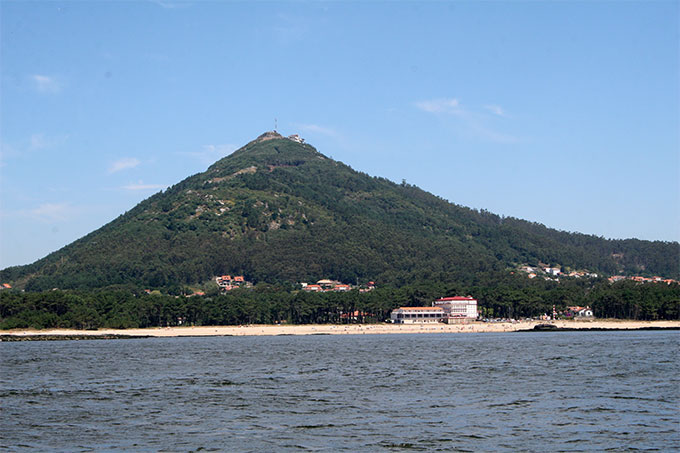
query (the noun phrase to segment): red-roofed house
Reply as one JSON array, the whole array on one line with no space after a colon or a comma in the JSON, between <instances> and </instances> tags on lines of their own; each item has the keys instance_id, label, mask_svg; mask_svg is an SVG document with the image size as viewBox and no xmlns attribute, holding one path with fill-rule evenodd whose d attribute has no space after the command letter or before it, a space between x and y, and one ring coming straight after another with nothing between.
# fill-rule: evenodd
<instances>
[{"instance_id":1,"label":"red-roofed house","mask_svg":"<svg viewBox=\"0 0 680 453\"><path fill-rule=\"evenodd\" d=\"M576 318L593 317L593 313L591 308L589 306L585 307L575 306L569 306L566 311L566 315Z\"/></svg>"},{"instance_id":2,"label":"red-roofed house","mask_svg":"<svg viewBox=\"0 0 680 453\"><path fill-rule=\"evenodd\" d=\"M230 286L232 281L232 277L229 275L222 275L224 276L220 276L216 277L216 281L218 285L219 286L223 288L226 287Z\"/></svg>"}]
</instances>

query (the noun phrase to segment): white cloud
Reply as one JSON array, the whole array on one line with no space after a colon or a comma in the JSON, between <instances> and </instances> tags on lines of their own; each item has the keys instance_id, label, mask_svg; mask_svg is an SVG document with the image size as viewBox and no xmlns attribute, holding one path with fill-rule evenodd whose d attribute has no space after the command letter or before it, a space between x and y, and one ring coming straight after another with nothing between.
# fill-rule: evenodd
<instances>
[{"instance_id":1,"label":"white cloud","mask_svg":"<svg viewBox=\"0 0 680 453\"><path fill-rule=\"evenodd\" d=\"M33 149L42 149L47 147L48 145L47 141L45 139L44 134L33 134L30 138L30 148Z\"/></svg>"},{"instance_id":2,"label":"white cloud","mask_svg":"<svg viewBox=\"0 0 680 453\"><path fill-rule=\"evenodd\" d=\"M494 114L502 117L506 117L507 116L505 112L500 105L485 105L484 108Z\"/></svg>"},{"instance_id":3,"label":"white cloud","mask_svg":"<svg viewBox=\"0 0 680 453\"><path fill-rule=\"evenodd\" d=\"M112 163L109 169L109 173L113 173L127 169L136 167L141 163L138 159L134 158L123 158L113 163Z\"/></svg>"},{"instance_id":4,"label":"white cloud","mask_svg":"<svg viewBox=\"0 0 680 453\"><path fill-rule=\"evenodd\" d=\"M20 155L20 152L13 146L5 142L0 142L0 167L4 167L6 164L6 160Z\"/></svg>"},{"instance_id":5,"label":"white cloud","mask_svg":"<svg viewBox=\"0 0 680 453\"><path fill-rule=\"evenodd\" d=\"M41 205L36 208L29 211L28 213L33 217L39 220L51 222L68 220L69 218L75 211L71 204L67 202L61 203L46 203Z\"/></svg>"},{"instance_id":6,"label":"white cloud","mask_svg":"<svg viewBox=\"0 0 680 453\"><path fill-rule=\"evenodd\" d=\"M472 109L464 108L456 98L441 98L437 99L419 101L415 103L416 107L421 110L430 113L456 117L455 121L452 126L461 134L466 134L479 140L503 144L508 144L517 143L523 140L515 136L508 134L498 132L490 125L495 118L477 109ZM507 118L505 111L499 105L489 104L482 107L496 116Z\"/></svg>"},{"instance_id":7,"label":"white cloud","mask_svg":"<svg viewBox=\"0 0 680 453\"><path fill-rule=\"evenodd\" d=\"M61 91L61 86L59 82L54 78L49 76L43 75L32 75L31 79L34 83L37 90L42 93L57 93Z\"/></svg>"},{"instance_id":8,"label":"white cloud","mask_svg":"<svg viewBox=\"0 0 680 453\"><path fill-rule=\"evenodd\" d=\"M301 131L309 133L315 133L334 137L337 136L336 131L330 128L325 127L313 124L298 124L297 126Z\"/></svg>"},{"instance_id":9,"label":"white cloud","mask_svg":"<svg viewBox=\"0 0 680 453\"><path fill-rule=\"evenodd\" d=\"M470 126L471 131L479 138L485 141L497 143L502 144L512 144L517 143L522 141L519 138L509 134L500 133L489 128L480 123L472 122Z\"/></svg>"},{"instance_id":10,"label":"white cloud","mask_svg":"<svg viewBox=\"0 0 680 453\"><path fill-rule=\"evenodd\" d=\"M38 150L52 148L60 145L67 141L69 137L68 135L54 136L46 136L42 133L32 134L29 140L28 148L31 150Z\"/></svg>"},{"instance_id":11,"label":"white cloud","mask_svg":"<svg viewBox=\"0 0 680 453\"><path fill-rule=\"evenodd\" d=\"M210 144L206 145L203 145L201 151L187 152L181 152L179 154L191 157L197 160L203 164L212 164L218 160L234 152L238 147L232 144Z\"/></svg>"},{"instance_id":12,"label":"white cloud","mask_svg":"<svg viewBox=\"0 0 680 453\"><path fill-rule=\"evenodd\" d=\"M141 181L137 183L132 183L122 187L122 189L133 191L150 190L154 190L165 189L168 185L154 184L146 184Z\"/></svg>"},{"instance_id":13,"label":"white cloud","mask_svg":"<svg viewBox=\"0 0 680 453\"><path fill-rule=\"evenodd\" d=\"M19 158L23 156L28 156L33 152L53 148L61 145L68 140L69 135L53 136L47 136L42 133L37 133L32 135L27 139L22 139L20 142L13 144L2 141L0 143L0 166L5 166L10 159Z\"/></svg>"},{"instance_id":14,"label":"white cloud","mask_svg":"<svg viewBox=\"0 0 680 453\"><path fill-rule=\"evenodd\" d=\"M283 13L278 13L276 16L276 25L271 30L275 43L282 46L287 46L300 41L304 38L307 32L306 18L300 15Z\"/></svg>"},{"instance_id":15,"label":"white cloud","mask_svg":"<svg viewBox=\"0 0 680 453\"><path fill-rule=\"evenodd\" d=\"M158 0L149 0L153 3L165 9L170 9L185 8L190 6L190 2L184 1L180 1L164 0L166 1Z\"/></svg>"},{"instance_id":16,"label":"white cloud","mask_svg":"<svg viewBox=\"0 0 680 453\"><path fill-rule=\"evenodd\" d=\"M447 113L460 114L464 112L460 105L460 102L455 98L441 98L437 99L419 101L415 103L416 107L426 112L433 113Z\"/></svg>"}]
</instances>

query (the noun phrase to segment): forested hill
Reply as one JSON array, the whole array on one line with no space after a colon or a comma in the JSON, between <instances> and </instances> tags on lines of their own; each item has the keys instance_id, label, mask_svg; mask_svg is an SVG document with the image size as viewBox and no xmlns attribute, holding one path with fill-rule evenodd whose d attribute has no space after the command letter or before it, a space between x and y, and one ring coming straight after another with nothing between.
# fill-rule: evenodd
<instances>
[{"instance_id":1,"label":"forested hill","mask_svg":"<svg viewBox=\"0 0 680 453\"><path fill-rule=\"evenodd\" d=\"M151 288L201 283L221 274L243 274L252 282L299 282L330 278L353 283L371 281L399 286L419 281L459 282L465 284L489 282L519 265L555 265L605 274L640 274L679 278L680 244L633 240L607 240L589 235L561 232L537 224L458 206L408 184L396 184L388 180L363 174L318 152L315 148L269 132L201 172L147 199L112 222L35 263L0 271L0 280L31 291L58 288L95 288L122 285Z\"/></svg>"}]
</instances>

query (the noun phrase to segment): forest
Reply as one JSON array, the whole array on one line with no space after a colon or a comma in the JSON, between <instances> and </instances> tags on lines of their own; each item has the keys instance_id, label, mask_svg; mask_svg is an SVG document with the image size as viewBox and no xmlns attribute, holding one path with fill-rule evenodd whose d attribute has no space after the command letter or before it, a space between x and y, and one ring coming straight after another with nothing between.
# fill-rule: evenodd
<instances>
[{"instance_id":1,"label":"forest","mask_svg":"<svg viewBox=\"0 0 680 453\"><path fill-rule=\"evenodd\" d=\"M283 286L260 284L251 289L238 289L225 294L214 291L201 296L188 296L180 294L149 294L128 289L88 291L64 290L37 292L1 291L0 296L0 329L35 328L73 328L77 329L158 327L184 325L215 325L341 323L381 323L387 320L392 309L402 306L428 306L436 298L453 295L471 295L478 299L480 318L529 318L552 312L553 303L560 312L570 305L591 306L596 317L642 320L680 320L680 284L642 284L626 281L616 283L575 281L563 285L552 282L529 282L509 277L505 282L492 286L470 286L436 283L426 283L401 287L384 287L365 293L354 290L349 292L309 293Z\"/></svg>"}]
</instances>

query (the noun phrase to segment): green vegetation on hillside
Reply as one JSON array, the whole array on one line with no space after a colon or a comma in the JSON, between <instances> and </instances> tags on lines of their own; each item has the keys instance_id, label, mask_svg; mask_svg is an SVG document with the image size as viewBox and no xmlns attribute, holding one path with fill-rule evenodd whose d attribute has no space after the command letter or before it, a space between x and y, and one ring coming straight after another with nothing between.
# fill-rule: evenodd
<instances>
[{"instance_id":1,"label":"green vegetation on hillside","mask_svg":"<svg viewBox=\"0 0 680 453\"><path fill-rule=\"evenodd\" d=\"M373 280L384 286L400 287L429 282L450 285L493 287L519 264L557 264L574 268L584 268L603 274L638 274L680 278L680 244L632 240L607 240L593 236L556 231L541 225L455 205L408 184L396 184L383 178L370 177L322 155L311 146L276 137L268 140L255 140L207 169L148 199L110 223L37 262L0 271L0 281L28 291L46 291L54 288L80 290L126 287L168 290L177 286L202 284L220 274L241 274L254 283L285 284L329 278L355 283Z\"/></svg>"}]
</instances>

